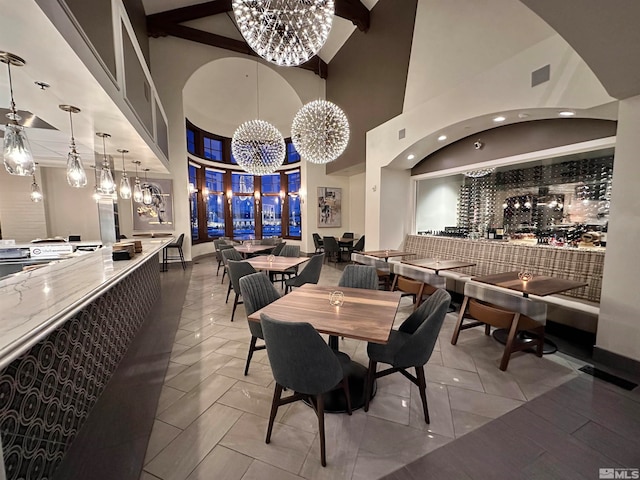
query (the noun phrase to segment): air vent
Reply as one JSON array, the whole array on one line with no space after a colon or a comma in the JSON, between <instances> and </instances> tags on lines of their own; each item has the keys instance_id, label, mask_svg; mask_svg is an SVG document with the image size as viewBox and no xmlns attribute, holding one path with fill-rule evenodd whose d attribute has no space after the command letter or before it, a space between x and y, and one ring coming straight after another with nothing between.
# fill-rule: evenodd
<instances>
[{"instance_id":1,"label":"air vent","mask_svg":"<svg viewBox=\"0 0 640 480\"><path fill-rule=\"evenodd\" d=\"M531 77L531 86L534 87L545 82L549 81L550 77L550 66L549 64L536 70L532 72Z\"/></svg>"},{"instance_id":2,"label":"air vent","mask_svg":"<svg viewBox=\"0 0 640 480\"><path fill-rule=\"evenodd\" d=\"M398 136L399 140L404 139L406 135L406 132L404 128L400 130L399 129Z\"/></svg>"}]
</instances>

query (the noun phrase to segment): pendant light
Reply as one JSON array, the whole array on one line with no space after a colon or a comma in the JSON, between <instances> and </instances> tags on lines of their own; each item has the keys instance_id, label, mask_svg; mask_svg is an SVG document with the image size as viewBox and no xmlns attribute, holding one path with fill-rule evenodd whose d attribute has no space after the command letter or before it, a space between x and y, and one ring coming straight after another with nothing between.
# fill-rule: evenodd
<instances>
[{"instance_id":1,"label":"pendant light","mask_svg":"<svg viewBox=\"0 0 640 480\"><path fill-rule=\"evenodd\" d=\"M21 58L11 53L2 51L0 54L0 62L7 64L10 93L10 112L6 115L9 121L6 125L4 134L3 151L4 164L7 171L12 175L27 176L32 176L35 171L35 165L27 137L23 127L18 123L21 118L17 112L13 95L13 90L11 72L11 66L19 67L24 66L26 62Z\"/></svg>"},{"instance_id":2,"label":"pendant light","mask_svg":"<svg viewBox=\"0 0 640 480\"><path fill-rule=\"evenodd\" d=\"M31 190L30 197L32 202L37 203L38 203L43 200L43 195L39 185L38 184L36 180L35 171L34 169L34 172L32 176L33 181L31 186Z\"/></svg>"},{"instance_id":3,"label":"pendant light","mask_svg":"<svg viewBox=\"0 0 640 480\"><path fill-rule=\"evenodd\" d=\"M73 127L72 115L81 111L79 108L69 105L59 105L59 108L64 111L69 113L70 124L71 132L70 151L68 154L66 175L68 184L72 187L77 188L81 188L85 187L87 183L87 179L85 170L80 156L76 150Z\"/></svg>"},{"instance_id":4,"label":"pendant light","mask_svg":"<svg viewBox=\"0 0 640 480\"><path fill-rule=\"evenodd\" d=\"M125 162L124 158L125 154L129 152L128 150L124 149L118 149L117 151L122 154L122 158L123 170L121 179L119 192L121 198L126 200L131 198L132 194L129 178L128 178L125 167Z\"/></svg>"},{"instance_id":5,"label":"pendant light","mask_svg":"<svg viewBox=\"0 0 640 480\"><path fill-rule=\"evenodd\" d=\"M92 197L96 203L99 202L102 197L101 193L98 187L98 175L97 170L95 166L91 166L94 170L94 190L92 196Z\"/></svg>"},{"instance_id":6,"label":"pendant light","mask_svg":"<svg viewBox=\"0 0 640 480\"><path fill-rule=\"evenodd\" d=\"M97 136L102 138L103 144L103 161L102 168L100 172L100 177L98 186L101 194L110 195L114 193L116 189L114 180L111 172L108 158L106 153L106 149L105 138L110 138L111 135L107 133L96 133Z\"/></svg>"},{"instance_id":7,"label":"pendant light","mask_svg":"<svg viewBox=\"0 0 640 480\"><path fill-rule=\"evenodd\" d=\"M137 203L142 203L143 199L143 192L140 180L138 174L138 168L141 163L140 161L134 161L136 171L136 175L135 180L133 191L133 201Z\"/></svg>"},{"instance_id":8,"label":"pendant light","mask_svg":"<svg viewBox=\"0 0 640 480\"><path fill-rule=\"evenodd\" d=\"M147 173L150 169L148 168L144 168L145 174L145 183L144 183L142 191L143 195L142 202L143 204L148 206L152 204L152 195L151 191L150 186L147 179Z\"/></svg>"}]
</instances>

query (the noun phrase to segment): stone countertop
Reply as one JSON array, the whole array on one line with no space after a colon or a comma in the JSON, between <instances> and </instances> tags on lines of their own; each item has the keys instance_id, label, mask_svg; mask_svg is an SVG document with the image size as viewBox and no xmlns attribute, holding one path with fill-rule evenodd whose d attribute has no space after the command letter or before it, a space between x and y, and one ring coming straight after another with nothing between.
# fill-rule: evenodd
<instances>
[{"instance_id":1,"label":"stone countertop","mask_svg":"<svg viewBox=\"0 0 640 480\"><path fill-rule=\"evenodd\" d=\"M143 251L130 260L113 262L111 247L104 248L79 256L53 262L46 266L33 270L10 275L0 280L0 369L6 367L9 363L52 331L78 311L162 250L165 245L174 241L174 237L142 240Z\"/></svg>"}]
</instances>

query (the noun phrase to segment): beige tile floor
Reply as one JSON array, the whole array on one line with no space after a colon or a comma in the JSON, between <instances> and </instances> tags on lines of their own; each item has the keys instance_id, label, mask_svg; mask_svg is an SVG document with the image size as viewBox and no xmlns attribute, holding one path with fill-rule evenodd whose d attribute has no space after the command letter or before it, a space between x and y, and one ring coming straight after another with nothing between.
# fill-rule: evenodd
<instances>
[{"instance_id":1,"label":"beige tile floor","mask_svg":"<svg viewBox=\"0 0 640 480\"><path fill-rule=\"evenodd\" d=\"M380 478L523 404L527 401L579 375L579 363L560 354L548 355L541 359L531 354L515 354L506 373L497 369L503 347L478 328L462 332L458 346L450 344L456 314L448 314L426 372L431 425L424 424L418 389L398 373L378 380L378 392L367 414L360 409L351 416L344 414L326 414L327 468L320 466L316 417L311 409L300 402L280 407L271 443L267 445L264 440L274 384L266 353L262 350L254 355L248 377L243 372L250 336L244 309L239 306L233 324L230 320L232 303L225 304L228 279L221 285L213 258L195 264L158 407L141 479L183 480L316 479L370 479ZM366 343L345 338L340 348L362 364L367 365ZM336 285L342 270L324 265L320 284ZM395 322L398 326L412 311L411 301L404 298Z\"/></svg>"}]
</instances>

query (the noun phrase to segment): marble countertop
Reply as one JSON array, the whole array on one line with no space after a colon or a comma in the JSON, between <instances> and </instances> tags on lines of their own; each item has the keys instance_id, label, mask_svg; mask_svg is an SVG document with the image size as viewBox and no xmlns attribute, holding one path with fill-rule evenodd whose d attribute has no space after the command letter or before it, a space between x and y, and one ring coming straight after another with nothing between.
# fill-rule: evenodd
<instances>
[{"instance_id":1,"label":"marble countertop","mask_svg":"<svg viewBox=\"0 0 640 480\"><path fill-rule=\"evenodd\" d=\"M116 283L124 278L164 247L168 243L174 241L174 237L142 240L143 251L130 260L113 262L111 247L104 248L78 256L53 262L46 266L33 270L10 275L0 280L0 369L6 367L10 362L47 335L74 314Z\"/></svg>"}]
</instances>

